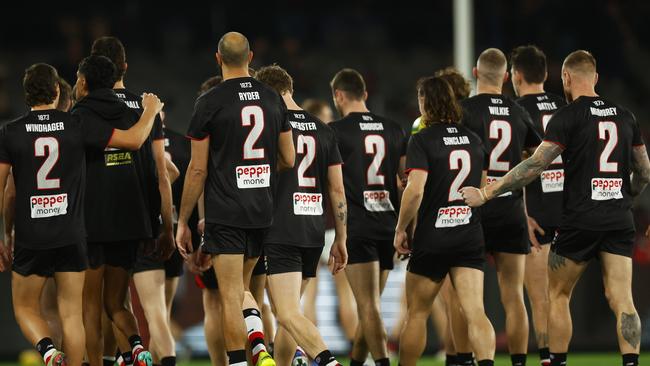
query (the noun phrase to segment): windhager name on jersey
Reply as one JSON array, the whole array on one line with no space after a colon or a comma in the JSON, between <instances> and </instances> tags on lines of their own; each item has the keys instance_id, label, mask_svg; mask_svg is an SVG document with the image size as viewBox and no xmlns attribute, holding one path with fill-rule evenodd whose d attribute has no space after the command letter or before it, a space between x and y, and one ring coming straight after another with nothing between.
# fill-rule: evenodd
<instances>
[{"instance_id":1,"label":"windhager name on jersey","mask_svg":"<svg viewBox=\"0 0 650 366\"><path fill-rule=\"evenodd\" d=\"M370 112L364 113L351 113L347 116L330 124L336 135L343 162L343 175L348 205L348 237L353 237L381 240L392 238L397 217L396 209L399 205L397 187L397 178L400 158L405 155L407 138L401 127L394 122Z\"/></svg>"},{"instance_id":2,"label":"windhager name on jersey","mask_svg":"<svg viewBox=\"0 0 650 366\"><path fill-rule=\"evenodd\" d=\"M16 187L15 210L15 238L17 246L33 249L50 249L78 243L86 243L86 232L84 222L84 205L86 168L85 163L85 148L101 151L107 146L114 129L106 123L89 123L76 116L55 110L42 111L32 111L0 128L0 162L11 165Z\"/></svg>"},{"instance_id":3,"label":"windhager name on jersey","mask_svg":"<svg viewBox=\"0 0 650 366\"><path fill-rule=\"evenodd\" d=\"M639 127L633 114L608 100L597 96L593 97L581 96L569 104L561 108L550 118L544 140L564 147L562 157L565 163L565 177L562 226L597 231L628 229L634 227L631 209L632 197L630 190L631 165L633 160L632 151L634 146L644 146Z\"/></svg>"},{"instance_id":4,"label":"windhager name on jersey","mask_svg":"<svg viewBox=\"0 0 650 366\"><path fill-rule=\"evenodd\" d=\"M244 228L262 228L269 227L273 221L274 189L276 179L278 143L279 134L291 129L286 117L286 108L282 99L274 90L251 77L244 77L226 80L203 94L197 99L187 135L192 139L201 140L210 137L208 176L205 184L206 222Z\"/></svg>"},{"instance_id":5,"label":"windhager name on jersey","mask_svg":"<svg viewBox=\"0 0 650 366\"><path fill-rule=\"evenodd\" d=\"M312 115L302 110L289 110L287 114L289 123L293 128L293 138L296 151L296 161L293 168L280 173L278 178L277 203L274 214L273 223L265 238L265 243L285 244L303 247L320 247L324 245L325 220L324 214L325 210L324 194L327 187L329 167L341 164L341 158L334 133L329 127Z\"/></svg>"}]
</instances>

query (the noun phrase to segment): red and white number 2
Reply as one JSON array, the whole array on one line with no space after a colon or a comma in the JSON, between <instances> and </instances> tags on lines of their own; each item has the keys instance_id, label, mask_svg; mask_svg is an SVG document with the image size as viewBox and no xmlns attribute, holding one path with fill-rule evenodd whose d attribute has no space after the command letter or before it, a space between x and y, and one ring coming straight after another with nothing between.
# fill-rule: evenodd
<instances>
[{"instance_id":1,"label":"red and white number 2","mask_svg":"<svg viewBox=\"0 0 650 366\"><path fill-rule=\"evenodd\" d=\"M510 161L503 161L499 160L510 145L512 138L512 129L509 122L502 120L493 120L489 126L489 139L498 140L490 154L489 166L489 170L494 171L510 171Z\"/></svg>"},{"instance_id":2,"label":"red and white number 2","mask_svg":"<svg viewBox=\"0 0 650 366\"><path fill-rule=\"evenodd\" d=\"M606 141L605 145L599 159L599 168L600 172L611 172L613 173L618 172L618 163L609 161L611 155L618 142L618 132L616 123L609 121L601 121L598 126L599 139Z\"/></svg>"},{"instance_id":3,"label":"red and white number 2","mask_svg":"<svg viewBox=\"0 0 650 366\"><path fill-rule=\"evenodd\" d=\"M369 155L373 155L373 159L367 170L367 185L384 185L384 175L380 173L381 166L385 157L386 151L385 141L383 137L379 135L367 135L364 141L365 149L365 153Z\"/></svg>"},{"instance_id":4,"label":"red and white number 2","mask_svg":"<svg viewBox=\"0 0 650 366\"><path fill-rule=\"evenodd\" d=\"M263 159L265 156L265 152L264 148L254 148L264 128L264 113L261 107L255 105L244 107L241 112L242 125L246 127L253 125L243 145L243 160L258 159Z\"/></svg>"},{"instance_id":5,"label":"red and white number 2","mask_svg":"<svg viewBox=\"0 0 650 366\"><path fill-rule=\"evenodd\" d=\"M462 187L461 186L467 178L471 169L471 157L468 151L464 150L453 150L449 156L449 167L451 171L457 170L459 171L452 183L450 187L448 201L450 202L464 199L459 191Z\"/></svg>"},{"instance_id":6,"label":"red and white number 2","mask_svg":"<svg viewBox=\"0 0 650 366\"><path fill-rule=\"evenodd\" d=\"M59 155L59 144L57 139L53 137L40 137L35 140L34 145L35 157L46 157L40 168L38 170L36 175L37 183L37 189L41 190L52 189L56 189L60 188L60 178L48 178L49 174L58 161Z\"/></svg>"},{"instance_id":7,"label":"red and white number 2","mask_svg":"<svg viewBox=\"0 0 650 366\"><path fill-rule=\"evenodd\" d=\"M299 135L297 139L296 153L304 156L299 165L297 171L299 187L316 187L316 177L309 177L305 176L306 172L313 163L316 153L316 141L313 136L305 135Z\"/></svg>"}]
</instances>

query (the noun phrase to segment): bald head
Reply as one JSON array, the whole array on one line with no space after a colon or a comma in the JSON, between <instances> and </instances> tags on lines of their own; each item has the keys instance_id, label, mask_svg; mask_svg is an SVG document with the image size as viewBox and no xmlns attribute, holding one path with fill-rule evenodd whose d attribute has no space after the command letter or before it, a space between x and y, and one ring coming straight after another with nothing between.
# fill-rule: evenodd
<instances>
[{"instance_id":1,"label":"bald head","mask_svg":"<svg viewBox=\"0 0 650 366\"><path fill-rule=\"evenodd\" d=\"M590 52L583 50L577 50L568 55L565 59L563 65L563 70L579 76L583 76L587 77L592 78L596 72L596 60Z\"/></svg>"},{"instance_id":2,"label":"bald head","mask_svg":"<svg viewBox=\"0 0 650 366\"><path fill-rule=\"evenodd\" d=\"M220 40L218 44L218 53L220 56L221 61L224 65L232 67L240 67L247 66L250 60L250 48L248 40L243 34L236 32L228 32Z\"/></svg>"},{"instance_id":3,"label":"bald head","mask_svg":"<svg viewBox=\"0 0 650 366\"><path fill-rule=\"evenodd\" d=\"M505 54L501 50L494 48L489 48L481 53L477 61L476 70L477 78L483 83L495 86L502 86L507 69L507 62Z\"/></svg>"}]
</instances>

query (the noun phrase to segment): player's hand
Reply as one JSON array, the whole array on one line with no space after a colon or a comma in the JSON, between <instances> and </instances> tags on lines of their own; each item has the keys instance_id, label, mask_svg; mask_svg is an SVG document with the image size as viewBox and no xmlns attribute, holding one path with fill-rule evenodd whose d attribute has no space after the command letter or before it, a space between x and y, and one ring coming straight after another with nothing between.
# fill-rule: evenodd
<instances>
[{"instance_id":1,"label":"player's hand","mask_svg":"<svg viewBox=\"0 0 650 366\"><path fill-rule=\"evenodd\" d=\"M152 110L157 114L161 111L164 106L164 103L160 101L160 99L155 94L149 93L144 93L142 96L142 103L143 109L147 109Z\"/></svg>"},{"instance_id":2,"label":"player's hand","mask_svg":"<svg viewBox=\"0 0 650 366\"><path fill-rule=\"evenodd\" d=\"M396 230L394 238L394 247L398 253L403 256L405 255L409 255L411 252L408 235L406 231Z\"/></svg>"},{"instance_id":3,"label":"player's hand","mask_svg":"<svg viewBox=\"0 0 650 366\"><path fill-rule=\"evenodd\" d=\"M199 220L197 226L197 230L200 235L204 235L205 227L205 220L204 218Z\"/></svg>"},{"instance_id":4,"label":"player's hand","mask_svg":"<svg viewBox=\"0 0 650 366\"><path fill-rule=\"evenodd\" d=\"M328 262L328 266L332 274L335 275L341 271L346 267L348 259L346 244L346 240L341 238L335 238L331 248Z\"/></svg>"},{"instance_id":5,"label":"player's hand","mask_svg":"<svg viewBox=\"0 0 650 366\"><path fill-rule=\"evenodd\" d=\"M175 240L174 242L173 232L171 228L168 230L163 229L158 238L158 248L160 259L165 260L169 259L176 249Z\"/></svg>"},{"instance_id":6,"label":"player's hand","mask_svg":"<svg viewBox=\"0 0 650 366\"><path fill-rule=\"evenodd\" d=\"M140 255L147 256L157 256L157 241L154 239L146 239L142 241L142 245L139 249L140 251Z\"/></svg>"},{"instance_id":7,"label":"player's hand","mask_svg":"<svg viewBox=\"0 0 650 366\"><path fill-rule=\"evenodd\" d=\"M190 255L193 251L192 240L192 234L190 229L187 223L183 223L179 222L177 227L176 238L176 245L181 255L185 260L189 260Z\"/></svg>"},{"instance_id":8,"label":"player's hand","mask_svg":"<svg viewBox=\"0 0 650 366\"><path fill-rule=\"evenodd\" d=\"M198 250L192 253L191 253L189 257L186 261L189 271L195 274L200 274L204 272L210 268L212 264L210 255L202 252L201 250Z\"/></svg>"},{"instance_id":9,"label":"player's hand","mask_svg":"<svg viewBox=\"0 0 650 366\"><path fill-rule=\"evenodd\" d=\"M650 238L650 225L649 225L646 230L645 232L645 236L649 238Z\"/></svg>"},{"instance_id":10,"label":"player's hand","mask_svg":"<svg viewBox=\"0 0 650 366\"><path fill-rule=\"evenodd\" d=\"M536 232L540 234L541 235L545 235L544 231L536 221L535 219L529 216L527 216L528 226L528 231L529 239L533 247L537 250L541 250L541 245L537 239L535 233Z\"/></svg>"},{"instance_id":11,"label":"player's hand","mask_svg":"<svg viewBox=\"0 0 650 366\"><path fill-rule=\"evenodd\" d=\"M464 187L459 190L466 204L471 207L479 207L486 203L486 199L483 194L478 188L474 187Z\"/></svg>"}]
</instances>

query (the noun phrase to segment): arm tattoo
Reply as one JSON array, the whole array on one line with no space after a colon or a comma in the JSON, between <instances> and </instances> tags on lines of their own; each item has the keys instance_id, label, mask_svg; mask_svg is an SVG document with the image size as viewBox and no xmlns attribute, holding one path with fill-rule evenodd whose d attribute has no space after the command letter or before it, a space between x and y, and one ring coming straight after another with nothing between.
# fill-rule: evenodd
<instances>
[{"instance_id":1,"label":"arm tattoo","mask_svg":"<svg viewBox=\"0 0 650 366\"><path fill-rule=\"evenodd\" d=\"M347 213L346 202L338 202L337 207L337 209L336 218L343 223L344 226L347 226Z\"/></svg>"},{"instance_id":2,"label":"arm tattoo","mask_svg":"<svg viewBox=\"0 0 650 366\"><path fill-rule=\"evenodd\" d=\"M631 190L633 195L636 196L642 192L650 181L650 163L645 145L633 147L633 162L632 167L633 175L631 183Z\"/></svg>"},{"instance_id":3,"label":"arm tattoo","mask_svg":"<svg viewBox=\"0 0 650 366\"><path fill-rule=\"evenodd\" d=\"M548 263L548 267L553 271L555 271L565 266L566 262L566 258L561 256L557 254L553 251L550 251L549 256Z\"/></svg>"},{"instance_id":4,"label":"arm tattoo","mask_svg":"<svg viewBox=\"0 0 650 366\"><path fill-rule=\"evenodd\" d=\"M633 313L629 314L622 312L620 318L621 334L622 336L628 344L635 348L640 344L641 332L641 326L640 319L637 313Z\"/></svg>"},{"instance_id":5,"label":"arm tattoo","mask_svg":"<svg viewBox=\"0 0 650 366\"><path fill-rule=\"evenodd\" d=\"M549 143L542 143L531 157L523 161L510 171L500 180L501 184L496 186L493 192L493 196L495 197L507 192L520 189L537 178L544 170L562 151L561 147L555 144Z\"/></svg>"}]
</instances>

